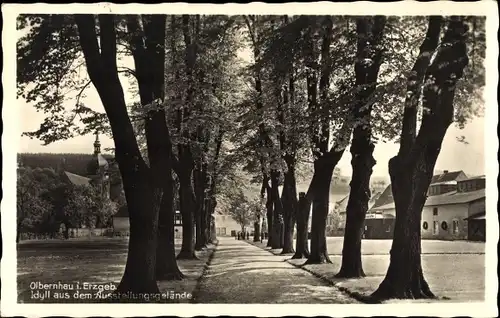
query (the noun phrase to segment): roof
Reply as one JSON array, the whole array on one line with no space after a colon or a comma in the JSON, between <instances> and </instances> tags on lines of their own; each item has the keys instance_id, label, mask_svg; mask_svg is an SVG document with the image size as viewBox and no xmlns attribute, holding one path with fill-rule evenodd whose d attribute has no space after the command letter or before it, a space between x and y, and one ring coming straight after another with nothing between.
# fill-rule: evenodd
<instances>
[{"instance_id":1,"label":"roof","mask_svg":"<svg viewBox=\"0 0 500 318\"><path fill-rule=\"evenodd\" d=\"M466 180L467 176L461 169L460 171L456 171L444 173L438 175L434 175L431 181L430 185L441 184L456 184L457 180L458 181ZM392 186L390 183L378 198L374 204L371 209L378 208L393 203L394 201L392 194ZM429 200L426 201L429 202Z\"/></svg>"},{"instance_id":2,"label":"roof","mask_svg":"<svg viewBox=\"0 0 500 318\"><path fill-rule=\"evenodd\" d=\"M452 180L450 181L446 181L438 182L430 184L430 186L441 185L457 185L457 181L456 180Z\"/></svg>"},{"instance_id":3,"label":"roof","mask_svg":"<svg viewBox=\"0 0 500 318\"><path fill-rule=\"evenodd\" d=\"M89 185L91 180L92 179L75 174L65 171L64 172L70 182L75 185Z\"/></svg>"},{"instance_id":4,"label":"roof","mask_svg":"<svg viewBox=\"0 0 500 318\"><path fill-rule=\"evenodd\" d=\"M434 175L432 179L431 180L431 184L433 184L451 181L459 181L467 178L467 176L461 169L460 171L456 171L444 173L438 175Z\"/></svg>"},{"instance_id":5,"label":"roof","mask_svg":"<svg viewBox=\"0 0 500 318\"><path fill-rule=\"evenodd\" d=\"M348 201L349 197L349 195L346 196L340 200L336 202L335 207L337 209L341 212L346 211Z\"/></svg>"},{"instance_id":6,"label":"roof","mask_svg":"<svg viewBox=\"0 0 500 318\"><path fill-rule=\"evenodd\" d=\"M480 199L485 198L485 189L475 190L477 191L464 192L460 192L454 191L439 195L433 196L429 196L426 201L425 206L436 206L443 205L460 204L472 202ZM395 207L393 202L391 203L377 207L377 209L382 210L394 209Z\"/></svg>"},{"instance_id":7,"label":"roof","mask_svg":"<svg viewBox=\"0 0 500 318\"><path fill-rule=\"evenodd\" d=\"M108 165L108 163L106 159L105 159L103 155L99 154L97 155L97 159L99 166L104 166Z\"/></svg>"},{"instance_id":8,"label":"roof","mask_svg":"<svg viewBox=\"0 0 500 318\"><path fill-rule=\"evenodd\" d=\"M109 166L108 162L102 154L98 153L99 154L94 154L90 160L89 161L87 167L87 172L89 175L93 175L98 174L101 168L104 168L105 170L109 168Z\"/></svg>"},{"instance_id":9,"label":"roof","mask_svg":"<svg viewBox=\"0 0 500 318\"><path fill-rule=\"evenodd\" d=\"M336 204L335 208L341 213L346 211L349 198L349 194L339 201L336 202ZM371 197L368 203L368 209L370 209L377 201L381 195L383 193L379 192L375 192Z\"/></svg>"},{"instance_id":10,"label":"roof","mask_svg":"<svg viewBox=\"0 0 500 318\"><path fill-rule=\"evenodd\" d=\"M477 176L464 179L460 180L461 182L464 181L469 181L473 180L486 179L486 176L484 175L479 175L481 176Z\"/></svg>"},{"instance_id":11,"label":"roof","mask_svg":"<svg viewBox=\"0 0 500 318\"><path fill-rule=\"evenodd\" d=\"M479 212L469 216L470 217L468 217L463 220L485 220L485 211L481 211L483 212Z\"/></svg>"},{"instance_id":12,"label":"roof","mask_svg":"<svg viewBox=\"0 0 500 318\"><path fill-rule=\"evenodd\" d=\"M392 189L392 187L390 183L386 188L378 197L373 205L371 209L379 207L390 203L393 202Z\"/></svg>"}]
</instances>

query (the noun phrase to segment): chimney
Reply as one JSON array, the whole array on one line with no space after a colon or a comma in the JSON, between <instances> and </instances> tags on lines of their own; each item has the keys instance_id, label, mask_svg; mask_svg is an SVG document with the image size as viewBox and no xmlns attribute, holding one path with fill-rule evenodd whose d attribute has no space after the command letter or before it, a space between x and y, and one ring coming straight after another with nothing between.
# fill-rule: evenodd
<instances>
[{"instance_id":1,"label":"chimney","mask_svg":"<svg viewBox=\"0 0 500 318\"><path fill-rule=\"evenodd\" d=\"M446 174L450 171L447 170L444 170L443 173Z\"/></svg>"}]
</instances>

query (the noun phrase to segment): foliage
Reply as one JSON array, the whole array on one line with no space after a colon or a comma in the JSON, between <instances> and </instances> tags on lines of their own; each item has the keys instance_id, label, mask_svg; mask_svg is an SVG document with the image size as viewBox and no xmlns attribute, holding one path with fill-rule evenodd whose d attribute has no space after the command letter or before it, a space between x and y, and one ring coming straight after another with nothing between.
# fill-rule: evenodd
<instances>
[{"instance_id":1,"label":"foliage","mask_svg":"<svg viewBox=\"0 0 500 318\"><path fill-rule=\"evenodd\" d=\"M69 185L68 202L64 209L66 221L74 227L87 227L89 228L108 226L112 215L118 210L116 204L101 195L99 189L91 186L79 186Z\"/></svg>"},{"instance_id":2,"label":"foliage","mask_svg":"<svg viewBox=\"0 0 500 318\"><path fill-rule=\"evenodd\" d=\"M327 232L329 231L333 233L336 233L338 229L342 219L338 210L336 209L332 209L328 215L328 217L330 221L327 225Z\"/></svg>"},{"instance_id":3,"label":"foliage","mask_svg":"<svg viewBox=\"0 0 500 318\"><path fill-rule=\"evenodd\" d=\"M20 166L30 167L34 169L37 168L49 168L56 170L60 167L64 159L64 169L69 172L83 176L87 175L87 164L92 158L92 154L76 153L20 153L17 155ZM109 161L113 160L112 156L108 154L102 155Z\"/></svg>"},{"instance_id":4,"label":"foliage","mask_svg":"<svg viewBox=\"0 0 500 318\"><path fill-rule=\"evenodd\" d=\"M242 190L237 190L228 197L228 201L226 203L227 214L231 216L241 227L243 232L246 227L251 225L254 220L255 222L255 216L256 212L260 213L259 206L256 206L254 202L248 199L245 195Z\"/></svg>"},{"instance_id":5,"label":"foliage","mask_svg":"<svg viewBox=\"0 0 500 318\"><path fill-rule=\"evenodd\" d=\"M41 193L43 190L40 183L34 177L34 173L32 169L23 169L18 171L17 190L17 217L18 231L30 231L34 232L40 225L49 214L52 209L52 205L41 197Z\"/></svg>"},{"instance_id":6,"label":"foliage","mask_svg":"<svg viewBox=\"0 0 500 318\"><path fill-rule=\"evenodd\" d=\"M58 231L61 223L76 227L87 226L97 226L104 227L109 225L110 218L117 210L118 204L101 195L98 189L91 186L76 186L66 182L51 168L38 168L22 167L18 169L17 192L17 218L20 230L41 233L53 233Z\"/></svg>"}]
</instances>

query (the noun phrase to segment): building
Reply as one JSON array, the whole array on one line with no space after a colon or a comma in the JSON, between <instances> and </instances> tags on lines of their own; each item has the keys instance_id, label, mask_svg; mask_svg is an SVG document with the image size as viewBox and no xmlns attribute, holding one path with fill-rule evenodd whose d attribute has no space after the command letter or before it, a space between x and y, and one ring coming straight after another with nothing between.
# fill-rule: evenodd
<instances>
[{"instance_id":1,"label":"building","mask_svg":"<svg viewBox=\"0 0 500 318\"><path fill-rule=\"evenodd\" d=\"M216 236L229 236L236 232L241 230L241 228L229 215L216 214L215 217L212 214L211 219L212 224L215 220L215 226ZM177 240L182 238L183 229L182 216L180 211L176 209L174 217L174 232L175 232L174 236ZM193 223L193 231L195 237L196 235L196 227Z\"/></svg>"},{"instance_id":2,"label":"building","mask_svg":"<svg viewBox=\"0 0 500 318\"><path fill-rule=\"evenodd\" d=\"M466 220L468 225L467 234L468 235L467 239L471 241L486 241L485 215L485 212L479 212L477 213L472 215L465 219Z\"/></svg>"},{"instance_id":3,"label":"building","mask_svg":"<svg viewBox=\"0 0 500 318\"><path fill-rule=\"evenodd\" d=\"M216 212L215 213L215 222L216 236L236 236L237 232L241 231L241 225L238 224L232 217L232 216ZM253 223L251 226L251 230L253 230Z\"/></svg>"},{"instance_id":4,"label":"building","mask_svg":"<svg viewBox=\"0 0 500 318\"><path fill-rule=\"evenodd\" d=\"M438 175L433 178L434 183L429 186L428 197L422 211L421 234L423 239L462 240L466 239L484 241L485 237L485 176L469 178L460 171L448 176ZM369 214L373 215L374 220L384 220L384 228L382 228L381 221L371 221L367 218L365 225L365 238L374 238L380 236L380 232L387 232L386 238L391 238L395 213L394 201L383 205L379 205L372 209Z\"/></svg>"},{"instance_id":5,"label":"building","mask_svg":"<svg viewBox=\"0 0 500 318\"><path fill-rule=\"evenodd\" d=\"M98 134L96 132L96 139L94 143L94 152L87 164L87 176L84 176L73 173L66 170L66 159L62 158L61 162L58 167L57 172L63 181L76 186L90 186L98 188L103 198L110 198L110 191L109 164L107 160L102 156L100 149L101 144L100 143ZM102 235L107 224L97 224L98 229L89 229L83 224L81 228L73 224L70 228L66 229L66 224L61 224L60 228L60 232L64 233L65 232L69 233L69 237L73 237L93 235ZM114 220L111 221L114 225Z\"/></svg>"},{"instance_id":6,"label":"building","mask_svg":"<svg viewBox=\"0 0 500 318\"><path fill-rule=\"evenodd\" d=\"M334 210L328 214L327 219L327 226L326 224L327 231L327 235L338 236L343 236L345 231L346 213L347 206L349 199L349 194L343 198L335 203ZM368 203L368 209L370 209L378 200L382 193L382 192L374 190L373 188L371 197Z\"/></svg>"}]
</instances>

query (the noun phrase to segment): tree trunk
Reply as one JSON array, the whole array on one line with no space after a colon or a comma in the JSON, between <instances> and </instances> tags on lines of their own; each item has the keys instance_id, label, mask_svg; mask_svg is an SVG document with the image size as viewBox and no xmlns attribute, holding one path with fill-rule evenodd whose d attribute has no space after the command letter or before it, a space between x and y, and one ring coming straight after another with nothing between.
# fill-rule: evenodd
<instances>
[{"instance_id":1,"label":"tree trunk","mask_svg":"<svg viewBox=\"0 0 500 318\"><path fill-rule=\"evenodd\" d=\"M216 234L216 227L214 218L211 217L211 223L210 221L211 230L210 237L211 243L216 243L217 239Z\"/></svg>"},{"instance_id":2,"label":"tree trunk","mask_svg":"<svg viewBox=\"0 0 500 318\"><path fill-rule=\"evenodd\" d=\"M423 93L423 107L428 110L423 113L421 126L417 136L413 138L404 138L405 145L401 144L399 153L389 161L389 168L396 211L396 216L390 263L386 276L378 288L371 296L376 300L383 300L391 298L405 298L414 299L435 297L424 278L421 263L421 234L420 230L422 210L427 197L427 192L447 129L453 120L454 110L453 102L456 84L463 75L463 71L468 63L467 50L465 42L467 29L462 17L451 17L441 45L438 50L433 62L429 65L426 75ZM404 119L408 125L403 126L402 136L412 136L416 126L408 123L416 120L416 116L410 113L411 109L405 109Z\"/></svg>"},{"instance_id":3,"label":"tree trunk","mask_svg":"<svg viewBox=\"0 0 500 318\"><path fill-rule=\"evenodd\" d=\"M273 233L271 241L271 249L278 249L283 247L282 237L282 229L283 225L282 220L283 212L283 208L278 188L279 184L279 180L280 172L275 170L271 171L271 195L273 202L274 206L273 215Z\"/></svg>"},{"instance_id":4,"label":"tree trunk","mask_svg":"<svg viewBox=\"0 0 500 318\"><path fill-rule=\"evenodd\" d=\"M212 243L211 238L212 227L211 226L211 203L210 196L207 196L205 208L204 206L204 216L205 224L204 239L206 243L207 244L208 244Z\"/></svg>"},{"instance_id":5,"label":"tree trunk","mask_svg":"<svg viewBox=\"0 0 500 318\"><path fill-rule=\"evenodd\" d=\"M361 253L361 245L364 222L371 194L370 187L370 181L372 169L376 162L373 156L374 146L372 141L371 122L371 115L372 107L370 100L376 88L378 75L382 59L382 52L377 48L382 38L386 21L385 17L379 17L372 18L359 18L357 22L358 44L357 62L355 66L356 80L356 85L359 89L357 95L357 104L354 113L355 121L359 123L354 129L351 150L352 158L351 163L353 171L350 186L350 193L346 210L346 222L343 245L341 270L336 277L361 277L365 276L362 266ZM368 65L363 65L363 61L368 59L374 62Z\"/></svg>"},{"instance_id":6,"label":"tree trunk","mask_svg":"<svg viewBox=\"0 0 500 318\"><path fill-rule=\"evenodd\" d=\"M177 259L198 259L195 253L194 244L194 224L193 220L194 214L193 212L194 208L194 200L193 187L192 189L190 174L181 174L179 177L180 185L179 190L181 215L182 217L182 246L180 251L178 255L177 254Z\"/></svg>"},{"instance_id":7,"label":"tree trunk","mask_svg":"<svg viewBox=\"0 0 500 318\"><path fill-rule=\"evenodd\" d=\"M287 158L287 164L288 168L285 174L283 192L284 218L284 230L283 249L281 254L295 253L293 246L294 227L296 218L298 205L295 175L295 167L292 158Z\"/></svg>"},{"instance_id":8,"label":"tree trunk","mask_svg":"<svg viewBox=\"0 0 500 318\"><path fill-rule=\"evenodd\" d=\"M270 190L268 190L268 194L266 203L267 231L268 235L267 240L268 238L266 247L272 247L273 235L273 230L274 226L273 221L273 214L274 210L273 206L273 202L270 196Z\"/></svg>"},{"instance_id":9,"label":"tree trunk","mask_svg":"<svg viewBox=\"0 0 500 318\"><path fill-rule=\"evenodd\" d=\"M145 130L148 153L148 157L152 178L152 184L160 189L162 193L160 204L158 220L158 237L159 241L157 246L156 271L157 279L181 279L183 275L179 271L175 257L173 197L172 158L172 147L169 130L167 126L165 111L163 105L155 103L158 99L163 100L164 96L165 35L166 16L156 15L141 24L137 17L127 17L127 25L133 34L132 41L133 46L132 50L138 82L140 99L143 106L149 105L158 107L148 111L145 120Z\"/></svg>"},{"instance_id":10,"label":"tree trunk","mask_svg":"<svg viewBox=\"0 0 500 318\"><path fill-rule=\"evenodd\" d=\"M18 223L17 225L16 238L16 243L19 243L20 239L21 224Z\"/></svg>"},{"instance_id":11,"label":"tree trunk","mask_svg":"<svg viewBox=\"0 0 500 318\"><path fill-rule=\"evenodd\" d=\"M255 242L259 242L261 237L261 220L259 216L259 220L254 222L254 234L253 241Z\"/></svg>"},{"instance_id":12,"label":"tree trunk","mask_svg":"<svg viewBox=\"0 0 500 318\"><path fill-rule=\"evenodd\" d=\"M344 149L337 152L329 152L314 161L314 174L311 182L312 194L308 191L308 195L312 195L312 209L311 232L311 241L310 254L305 264L312 264L331 263L327 253L326 236L326 223L329 210L329 197L331 180L333 175L334 168L343 155Z\"/></svg>"},{"instance_id":13,"label":"tree trunk","mask_svg":"<svg viewBox=\"0 0 500 318\"><path fill-rule=\"evenodd\" d=\"M322 174L321 181L318 177L317 185L321 188L316 191L312 202L311 238L311 247L310 254L305 264L312 264L331 263L327 252L326 239L326 222L328 213L329 201L329 190L333 169L329 169L319 172Z\"/></svg>"},{"instance_id":14,"label":"tree trunk","mask_svg":"<svg viewBox=\"0 0 500 318\"><path fill-rule=\"evenodd\" d=\"M156 280L182 280L184 276L178 267L175 255L176 255L175 248L174 220L173 197L173 179L171 183L167 181L167 186L164 190L159 216L158 227L158 241L156 265Z\"/></svg>"},{"instance_id":15,"label":"tree trunk","mask_svg":"<svg viewBox=\"0 0 500 318\"><path fill-rule=\"evenodd\" d=\"M195 248L196 251L200 251L204 248L206 248L205 233L205 225L204 206L205 196L204 192L205 188L205 178L201 164L198 164L194 172L194 182L196 194L196 204L195 213L196 225Z\"/></svg>"},{"instance_id":16,"label":"tree trunk","mask_svg":"<svg viewBox=\"0 0 500 318\"><path fill-rule=\"evenodd\" d=\"M122 173L122 177L124 185L130 221L130 233L127 260L124 274L116 292L123 293L130 291L137 293L159 292L156 282L156 265L158 217L161 193L158 189L152 189L145 175L141 176L142 171L139 170L135 175L129 175L126 170ZM116 152L118 158L122 156Z\"/></svg>"},{"instance_id":17,"label":"tree trunk","mask_svg":"<svg viewBox=\"0 0 500 318\"><path fill-rule=\"evenodd\" d=\"M212 183L210 186L210 191L208 196L208 200L209 204L207 208L207 219L208 219L207 223L210 229L209 234L208 243L215 243L216 241L216 232L215 219L214 217L216 204L217 204L215 196L215 178L212 179Z\"/></svg>"},{"instance_id":18,"label":"tree trunk","mask_svg":"<svg viewBox=\"0 0 500 318\"><path fill-rule=\"evenodd\" d=\"M114 15L99 15L100 42L97 37L94 15L74 15L78 29L80 42L84 56L89 76L97 90L108 117L115 144L115 156L121 173L130 219L130 235L127 260L123 277L115 293L131 292L136 293L157 293L158 289L155 278L158 214L162 192L162 188L158 187L154 176L143 160L137 143L131 121L128 115L123 90L118 75L116 53L116 39ZM163 138L170 138L167 134Z\"/></svg>"},{"instance_id":19,"label":"tree trunk","mask_svg":"<svg viewBox=\"0 0 500 318\"><path fill-rule=\"evenodd\" d=\"M301 192L299 195L300 198L298 203L297 226L296 251L292 258L295 259L308 258L310 254L308 246L308 224L311 207L311 203L306 197L305 193Z\"/></svg>"},{"instance_id":20,"label":"tree trunk","mask_svg":"<svg viewBox=\"0 0 500 318\"><path fill-rule=\"evenodd\" d=\"M352 162L353 172L351 182L351 188L346 211L346 221L344 239L343 244L341 269L336 276L349 278L356 277L364 277L365 275L362 267L361 252L361 245L364 228L364 223L368 207L368 203L371 196L370 187L370 179L375 162L373 155L374 145L369 143L361 142L358 146L363 144L362 148L359 148L360 151L352 150L353 156ZM358 141L353 141L353 148L355 149L354 143Z\"/></svg>"}]
</instances>

